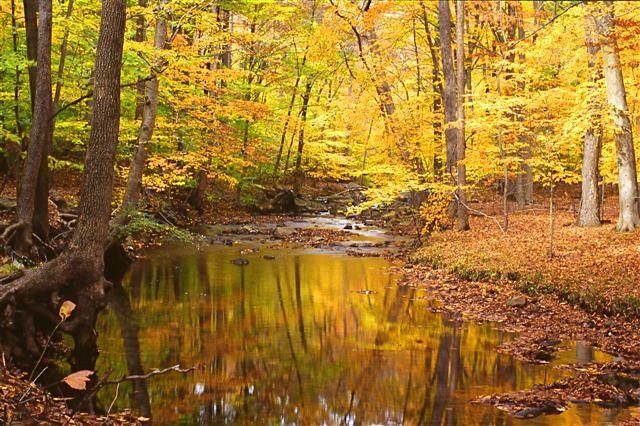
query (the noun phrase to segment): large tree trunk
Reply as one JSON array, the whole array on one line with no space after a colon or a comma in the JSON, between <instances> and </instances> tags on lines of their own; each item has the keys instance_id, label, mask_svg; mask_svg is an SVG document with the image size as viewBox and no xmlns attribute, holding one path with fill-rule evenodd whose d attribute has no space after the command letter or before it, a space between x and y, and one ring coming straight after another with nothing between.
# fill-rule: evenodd
<instances>
[{"instance_id":1,"label":"large tree trunk","mask_svg":"<svg viewBox=\"0 0 640 426\"><path fill-rule=\"evenodd\" d=\"M73 316L63 324L63 329L74 336L73 369L92 369L97 356L96 337L93 329L98 312L104 305L104 251L108 233L111 208L115 153L118 140L120 109L120 76L126 15L126 4L124 0L104 0L101 15L101 23L96 54L94 101L95 118L91 130L84 167L85 172L80 194L79 215L76 229L67 249L60 256L38 268L26 272L23 277L0 287L0 306L24 303L20 308L28 312L37 307L44 310L48 308L24 301L48 295L56 292L78 304Z\"/></svg>"},{"instance_id":2,"label":"large tree trunk","mask_svg":"<svg viewBox=\"0 0 640 426\"><path fill-rule=\"evenodd\" d=\"M466 73L465 71L464 48L464 26L465 22L464 11L464 0L457 0L456 35L457 79L457 109L458 127L456 147L456 158L457 162L456 169L457 201L457 226L458 230L469 230L468 214L466 204L466 191L464 187L466 184L466 166L464 163L466 147L465 132L465 119L464 104L465 82Z\"/></svg>"},{"instance_id":3,"label":"large tree trunk","mask_svg":"<svg viewBox=\"0 0 640 426\"><path fill-rule=\"evenodd\" d=\"M632 128L628 113L626 94L617 44L614 32L614 7L612 1L596 2L591 5L591 15L599 35L603 54L607 98L610 106L611 115L614 128L618 167L618 179L620 210L617 226L618 231L623 232L635 230L640 223L637 198L638 194L635 151L633 143Z\"/></svg>"},{"instance_id":4,"label":"large tree trunk","mask_svg":"<svg viewBox=\"0 0 640 426\"><path fill-rule=\"evenodd\" d=\"M448 0L438 0L439 31L442 64L442 69L444 77L443 95L444 105L444 117L446 153L446 172L450 177L452 182L456 174L457 150L457 131L456 127L457 123L456 102L456 80L452 54L451 21L451 15Z\"/></svg>"},{"instance_id":5,"label":"large tree trunk","mask_svg":"<svg viewBox=\"0 0 640 426\"><path fill-rule=\"evenodd\" d=\"M142 122L139 132L137 149L131 161L129 174L126 188L122 203L122 213L126 213L129 210L137 208L139 203L142 187L142 179L148 155L148 151L147 147L152 137L155 126L158 104L159 84L157 75L155 75L163 65L163 59L159 57L155 62L154 69L152 71L153 77L145 83L145 92L142 115ZM165 18L163 17L164 11L162 10L166 0L160 0L159 11L157 12L154 41L154 49L157 55L165 46L167 35L167 24Z\"/></svg>"},{"instance_id":6,"label":"large tree trunk","mask_svg":"<svg viewBox=\"0 0 640 426\"><path fill-rule=\"evenodd\" d=\"M602 129L600 107L598 100L597 82L602 78L601 66L598 62L598 55L600 51L600 47L594 35L593 20L587 19L585 23L586 27L586 45L589 56L588 61L591 75L588 95L588 109L587 113L588 127L584 136L582 171L582 189L578 225L582 227L594 227L600 225L601 217L598 186L600 177L599 168L599 163L601 148Z\"/></svg>"},{"instance_id":7,"label":"large tree trunk","mask_svg":"<svg viewBox=\"0 0 640 426\"><path fill-rule=\"evenodd\" d=\"M29 144L20 182L18 194L16 216L19 227L12 240L12 246L19 254L29 255L33 244L32 235L35 229L40 237L46 239L48 235L48 210L47 205L48 181L47 177L48 169L46 164L51 136L52 99L51 86L51 43L52 21L52 0L39 0L39 14L35 100L33 107L33 118Z\"/></svg>"}]
</instances>

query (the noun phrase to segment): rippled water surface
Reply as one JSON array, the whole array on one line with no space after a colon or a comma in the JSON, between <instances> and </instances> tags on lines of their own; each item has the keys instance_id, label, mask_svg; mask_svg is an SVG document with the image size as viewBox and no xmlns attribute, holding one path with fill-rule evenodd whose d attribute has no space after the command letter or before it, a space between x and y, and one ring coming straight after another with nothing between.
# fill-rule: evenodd
<instances>
[{"instance_id":1,"label":"rippled water surface","mask_svg":"<svg viewBox=\"0 0 640 426\"><path fill-rule=\"evenodd\" d=\"M189 374L172 373L120 386L113 410L133 406L140 415L151 416L156 424L174 423L191 424L247 423L260 424L465 424L614 424L627 415L625 411L586 405L576 406L559 416L540 417L522 423L491 407L467 402L480 395L527 388L537 383L550 383L565 374L551 365L541 366L526 365L495 351L498 344L513 337L486 325L452 323L429 310L426 292L396 285L397 278L388 260L281 248L261 248L256 253L242 253L251 263L241 267L230 262L239 256L245 245L220 246L197 252L193 247L162 250L134 263L124 279L122 288L111 292L109 308L99 322L100 355L98 371L113 368L113 377L176 365L199 367ZM561 355L561 362L605 360L607 356L579 344ZM113 386L101 392L100 401L106 408L115 397Z\"/></svg>"}]
</instances>

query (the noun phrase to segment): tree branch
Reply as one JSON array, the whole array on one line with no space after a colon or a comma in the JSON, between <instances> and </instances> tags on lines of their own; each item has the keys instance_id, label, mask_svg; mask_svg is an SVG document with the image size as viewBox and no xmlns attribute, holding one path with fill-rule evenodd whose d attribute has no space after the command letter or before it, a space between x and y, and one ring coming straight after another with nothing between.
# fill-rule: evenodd
<instances>
[{"instance_id":1,"label":"tree branch","mask_svg":"<svg viewBox=\"0 0 640 426\"><path fill-rule=\"evenodd\" d=\"M103 382L105 385L110 384L119 384L126 381L141 380L147 379L154 376L164 374L169 372L174 371L182 373L187 373L194 370L195 367L186 368L186 369L181 368L179 364L178 364L162 369L155 369L146 374L140 375L134 375L124 376L118 380L108 381Z\"/></svg>"},{"instance_id":2,"label":"tree branch","mask_svg":"<svg viewBox=\"0 0 640 426\"><path fill-rule=\"evenodd\" d=\"M54 118L62 112L70 107L75 105L87 99L92 97L94 93L92 89L86 94L65 105L60 108L53 114L52 119ZM143 83L151 80L156 77L160 73L154 73L154 74L144 78L145 79L140 79L134 82L120 85L120 89L124 88L138 85L139 83Z\"/></svg>"}]
</instances>

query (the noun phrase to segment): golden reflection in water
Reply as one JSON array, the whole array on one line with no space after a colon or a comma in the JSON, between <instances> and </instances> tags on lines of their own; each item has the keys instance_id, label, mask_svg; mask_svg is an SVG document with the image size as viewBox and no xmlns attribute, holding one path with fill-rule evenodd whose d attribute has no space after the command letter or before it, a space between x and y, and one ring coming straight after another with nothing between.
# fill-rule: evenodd
<instances>
[{"instance_id":1,"label":"golden reflection in water","mask_svg":"<svg viewBox=\"0 0 640 426\"><path fill-rule=\"evenodd\" d=\"M191 374L169 374L121 386L115 408L133 407L142 415L153 418L154 423L211 424L219 423L386 424L466 425L481 424L522 424L494 408L467 403L479 395L529 388L537 383L549 383L563 376L561 371L548 366L525 365L494 350L508 335L486 325L454 324L429 311L425 291L399 286L387 260L285 250L265 250L249 256L250 264L241 268L230 261L239 256L241 247L213 247L208 251L164 250L134 264L123 281L123 288L113 290L108 311L99 320L100 353L98 372L113 368L113 378L178 364L199 367ZM526 424L612 424L627 414L621 410L608 410L592 406L578 406L561 415L536 418ZM576 351L583 360L605 356L579 346ZM113 387L100 393L101 404L108 407L114 396ZM562 360L570 362L576 357L568 352ZM263 259L262 254L276 255L276 260Z\"/></svg>"}]
</instances>

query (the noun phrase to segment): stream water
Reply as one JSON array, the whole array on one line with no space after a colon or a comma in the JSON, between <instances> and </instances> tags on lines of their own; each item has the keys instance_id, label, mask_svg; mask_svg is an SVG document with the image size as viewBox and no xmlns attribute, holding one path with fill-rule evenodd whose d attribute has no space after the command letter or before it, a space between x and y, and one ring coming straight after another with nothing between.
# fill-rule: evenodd
<instances>
[{"instance_id":1,"label":"stream water","mask_svg":"<svg viewBox=\"0 0 640 426\"><path fill-rule=\"evenodd\" d=\"M489 326L450 322L440 314L431 313L425 291L397 285L392 262L378 257L355 257L328 250L310 250L245 242L231 246L213 245L203 250L185 247L158 250L133 264L120 287L111 292L108 310L99 318L99 373L113 368L112 378L176 365L198 367L187 374L173 372L120 386L116 398L114 385L102 390L98 400L106 408L115 400L112 410L130 408L160 424L424 424L435 425L510 424L614 424L628 416L628 411L603 408L592 405L575 405L559 416L544 416L525 421L515 420L493 407L468 403L476 396L527 388L538 383L550 383L566 374L553 366L564 362L608 360L609 356L584 345L568 343L558 360L548 365L528 365L496 352L495 347L514 336ZM240 267L231 262L242 255L250 264Z\"/></svg>"}]
</instances>

